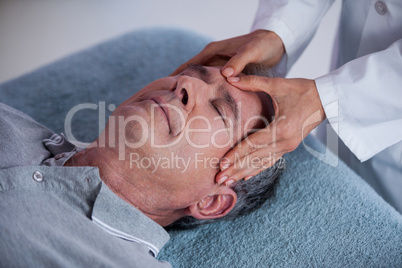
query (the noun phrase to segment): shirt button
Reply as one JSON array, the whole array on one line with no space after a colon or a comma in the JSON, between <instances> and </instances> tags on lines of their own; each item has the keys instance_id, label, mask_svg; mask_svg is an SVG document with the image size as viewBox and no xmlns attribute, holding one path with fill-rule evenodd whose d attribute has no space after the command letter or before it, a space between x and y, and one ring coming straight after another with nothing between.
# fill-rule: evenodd
<instances>
[{"instance_id":1,"label":"shirt button","mask_svg":"<svg viewBox=\"0 0 402 268\"><path fill-rule=\"evenodd\" d=\"M43 180L43 174L41 172L37 171L36 170L33 174L33 179L38 182L44 181Z\"/></svg>"},{"instance_id":2,"label":"shirt button","mask_svg":"<svg viewBox=\"0 0 402 268\"><path fill-rule=\"evenodd\" d=\"M60 158L64 157L65 154L63 153L59 153L61 154L57 154L54 158L57 160L62 159Z\"/></svg>"},{"instance_id":3,"label":"shirt button","mask_svg":"<svg viewBox=\"0 0 402 268\"><path fill-rule=\"evenodd\" d=\"M385 15L387 12L387 7L385 3L381 1L377 1L375 4L375 8L378 14L381 15Z\"/></svg>"}]
</instances>

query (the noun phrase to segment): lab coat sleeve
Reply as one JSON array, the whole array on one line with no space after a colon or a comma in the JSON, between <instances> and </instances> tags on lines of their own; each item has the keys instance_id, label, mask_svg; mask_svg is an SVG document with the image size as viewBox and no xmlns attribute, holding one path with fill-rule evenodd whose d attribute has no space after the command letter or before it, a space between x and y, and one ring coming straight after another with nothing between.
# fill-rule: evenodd
<instances>
[{"instance_id":1,"label":"lab coat sleeve","mask_svg":"<svg viewBox=\"0 0 402 268\"><path fill-rule=\"evenodd\" d=\"M278 67L281 71L276 71L282 74L286 73L298 58L311 40L315 33L322 18L332 4L334 0L260 0L255 20L252 27L252 31L259 29L269 30L275 32L282 40L285 47L286 53Z\"/></svg>"},{"instance_id":2,"label":"lab coat sleeve","mask_svg":"<svg viewBox=\"0 0 402 268\"><path fill-rule=\"evenodd\" d=\"M341 139L360 161L364 161L390 146L402 140L402 38L385 50L367 55L349 62L340 68L315 80L319 95L327 117L330 123Z\"/></svg>"}]
</instances>

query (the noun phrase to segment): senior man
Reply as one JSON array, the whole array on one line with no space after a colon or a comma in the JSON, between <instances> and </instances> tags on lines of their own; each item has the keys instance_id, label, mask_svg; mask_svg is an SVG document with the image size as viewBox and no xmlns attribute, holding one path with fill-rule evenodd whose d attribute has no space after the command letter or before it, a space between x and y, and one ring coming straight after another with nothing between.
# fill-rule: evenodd
<instances>
[{"instance_id":1,"label":"senior man","mask_svg":"<svg viewBox=\"0 0 402 268\"><path fill-rule=\"evenodd\" d=\"M269 175L262 180L243 181L221 185L215 183L215 176L218 171L219 159L231 148L250 133L265 126L274 115L274 106L261 104L272 103L270 97L264 93L244 92L228 84L220 72L220 68L192 65L179 75L156 80L124 102L113 112L103 133L86 149L77 148L62 135L57 135L25 115L5 105L0 103L0 146L1 150L0 167L0 266L76 266L159 267L170 266L165 262L160 262L153 258L167 241L169 237L163 227L171 225L194 225L190 219L205 221L222 218L231 218L256 208L272 193L273 185L282 167L280 161L271 169ZM176 166L157 164L160 159L169 159L173 154L187 163L185 170ZM149 164L145 167L141 165L146 158Z\"/></svg>"}]
</instances>

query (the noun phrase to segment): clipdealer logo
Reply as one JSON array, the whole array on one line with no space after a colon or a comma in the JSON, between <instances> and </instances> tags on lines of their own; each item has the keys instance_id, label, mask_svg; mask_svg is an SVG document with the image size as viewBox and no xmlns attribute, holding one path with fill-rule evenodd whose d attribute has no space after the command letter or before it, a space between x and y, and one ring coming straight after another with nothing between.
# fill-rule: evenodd
<instances>
[{"instance_id":1,"label":"clipdealer logo","mask_svg":"<svg viewBox=\"0 0 402 268\"><path fill-rule=\"evenodd\" d=\"M98 146L101 147L114 147L118 148L119 159L132 161L131 166L135 165L142 166L165 166L169 168L173 166L182 170L187 170L191 162L191 159L180 159L179 156L170 156L169 161L166 159L141 159L131 152L127 152L128 149L133 149L143 147L147 142L150 144L149 148L159 149L164 148L169 148L180 142L181 139L185 139L189 147L197 149L203 149L211 147L216 148L225 148L234 146L233 142L234 132L233 127L235 123L231 118L227 118L228 127L212 131L211 122L208 118L201 116L196 116L188 120L186 131L182 131L174 141L165 144L156 142L155 135L158 131L155 125L155 110L159 105L152 105L150 123L140 116L134 115L128 117L118 116L110 116L107 121L106 112L112 112L116 110L116 105L110 104L106 106L106 102L99 102L98 104L90 103L84 103L76 105L67 113L64 124L65 134L66 138L77 146L82 147ZM90 143L81 142L76 139L73 134L72 124L74 116L82 110L88 110L97 111L99 137L96 142ZM339 162L338 156L338 137L331 131L327 131L326 148L325 153L311 147L303 140L303 147L313 156L321 161L333 166L337 166ZM127 139L125 131L128 124L134 122L140 126L141 138L135 142L131 142ZM257 162L264 166L276 159L274 155L269 155L258 160L256 157L248 162L247 165L252 165ZM241 131L250 126L252 122L259 119L263 120L266 125L268 125L267 119L262 117L258 118L254 117L247 119L244 126L236 129L238 137L242 137ZM252 130L261 132L265 131L270 132L272 139L270 147L276 148L276 125L269 128ZM192 140L192 135L197 133L202 134L206 134L210 133L210 141L201 144ZM226 143L218 143L216 137L223 132L229 132L230 138ZM312 114L303 125L303 129L317 120L319 114ZM205 123L205 127L201 128L189 128L195 120L201 120ZM337 116L329 118L333 130L338 133L337 122ZM176 107L168 104L163 104L177 112L183 123L185 118ZM251 144L250 140L246 138L246 142L251 146L257 149L269 145L259 144ZM109 130L109 138L107 142L105 136L101 135L108 123ZM330 104L338 112L338 101ZM195 156L192 158L194 163L198 161L200 156ZM238 165L242 164L241 159L237 159ZM212 163L219 163L219 159L215 159ZM216 117L212 120L221 120L221 117ZM241 125L241 118L236 124ZM284 117L276 120L287 120ZM206 162L211 161L208 159L202 159ZM326 128L331 128L328 124Z\"/></svg>"}]
</instances>

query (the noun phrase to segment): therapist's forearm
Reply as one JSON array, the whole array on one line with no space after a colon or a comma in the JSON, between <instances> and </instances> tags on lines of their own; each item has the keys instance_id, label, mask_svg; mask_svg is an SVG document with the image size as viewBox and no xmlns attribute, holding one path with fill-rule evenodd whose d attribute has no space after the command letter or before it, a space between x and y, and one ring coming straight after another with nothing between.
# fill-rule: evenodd
<instances>
[{"instance_id":1,"label":"therapist's forearm","mask_svg":"<svg viewBox=\"0 0 402 268\"><path fill-rule=\"evenodd\" d=\"M285 1L286 0L278 1L260 0L256 16L252 27L252 31L259 29L263 29L275 32L283 41L287 55L287 71L298 58L311 40L322 18L335 0L321 0L311 1L307 4L306 1L299 0Z\"/></svg>"}]
</instances>

